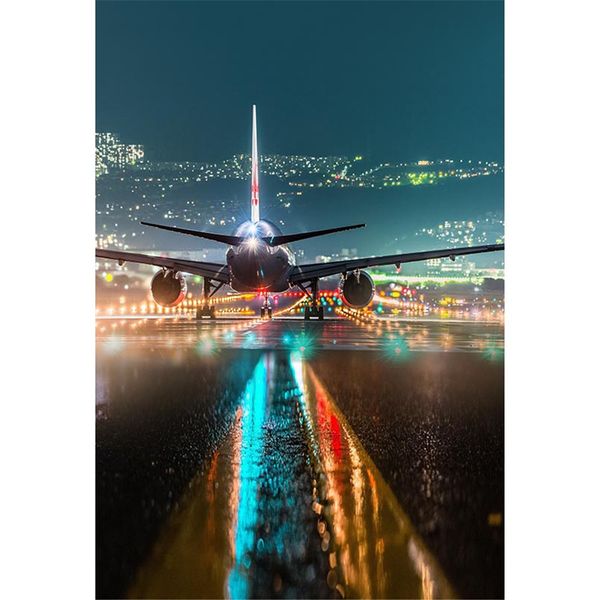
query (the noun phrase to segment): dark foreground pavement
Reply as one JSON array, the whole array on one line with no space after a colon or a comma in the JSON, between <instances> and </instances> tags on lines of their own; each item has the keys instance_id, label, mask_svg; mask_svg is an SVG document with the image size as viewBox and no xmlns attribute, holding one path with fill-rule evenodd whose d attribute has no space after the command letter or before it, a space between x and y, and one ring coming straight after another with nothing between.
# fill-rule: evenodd
<instances>
[{"instance_id":1,"label":"dark foreground pavement","mask_svg":"<svg viewBox=\"0 0 600 600\"><path fill-rule=\"evenodd\" d=\"M503 366L500 353L501 331L485 326L451 328L430 324L412 324L409 329L379 332L339 320L325 324L281 321L272 323L152 324L135 330L114 328L98 336L97 387L97 596L104 597L499 597L503 595ZM369 351L353 350L362 340ZM429 348L422 339L437 339Z\"/></svg>"}]
</instances>

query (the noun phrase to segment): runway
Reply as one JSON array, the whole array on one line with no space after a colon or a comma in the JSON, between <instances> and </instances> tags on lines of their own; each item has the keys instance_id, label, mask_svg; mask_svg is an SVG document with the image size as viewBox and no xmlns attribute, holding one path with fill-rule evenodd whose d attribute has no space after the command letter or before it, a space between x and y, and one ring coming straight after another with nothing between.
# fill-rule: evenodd
<instances>
[{"instance_id":1,"label":"runway","mask_svg":"<svg viewBox=\"0 0 600 600\"><path fill-rule=\"evenodd\" d=\"M503 324L498 322L417 317L401 319L354 318L331 318L324 321L305 321L300 317L280 317L271 321L245 317L219 319L215 321L176 317L135 317L122 316L97 319L97 339L106 348L132 342L136 348L145 345L156 348L164 346L195 347L200 351L204 340L205 351L231 348L283 350L336 350L341 349L387 351L397 356L404 347L407 351L482 352L502 358L504 349Z\"/></svg>"},{"instance_id":2,"label":"runway","mask_svg":"<svg viewBox=\"0 0 600 600\"><path fill-rule=\"evenodd\" d=\"M503 332L501 323L406 319L391 322L338 319L327 321L230 319L214 322L168 319L152 321L113 319L97 321L97 592L99 597L189 598L194 597L368 597L391 598L494 597L503 595Z\"/></svg>"}]
</instances>

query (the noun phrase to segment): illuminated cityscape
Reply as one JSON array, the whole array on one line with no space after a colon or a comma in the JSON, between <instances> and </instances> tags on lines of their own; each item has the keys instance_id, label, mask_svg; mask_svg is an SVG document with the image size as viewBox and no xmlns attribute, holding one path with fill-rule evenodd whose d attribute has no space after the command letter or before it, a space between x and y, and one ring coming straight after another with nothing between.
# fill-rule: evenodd
<instances>
[{"instance_id":1,"label":"illuminated cityscape","mask_svg":"<svg viewBox=\"0 0 600 600\"><path fill-rule=\"evenodd\" d=\"M96 198L97 246L104 248L153 248L148 231L139 225L140 220L189 224L202 228L222 229L228 233L244 218L247 205L246 188L250 170L250 156L246 154L237 155L217 163L179 162L156 162L145 159L143 145L122 145L114 133L97 134L97 167ZM503 167L498 162L448 159L435 161L423 160L393 164L381 163L369 166L366 157L344 157L267 155L261 158L261 175L268 180L273 193L263 198L263 203L277 218L278 225L285 228L287 220L295 217L295 211L302 211L309 193L311 203L328 201L317 193L332 193L343 188L356 190L369 202L378 192L391 193L393 189L431 187L442 189L448 182L465 183L478 179L502 177ZM415 231L411 244L430 239L452 245L473 245L491 243L503 240L503 221L497 212L471 221L448 221ZM308 256L318 262L326 262L340 256L356 256L359 248L342 248L333 252ZM444 261L428 265L446 264L448 271L465 263L462 259L451 267Z\"/></svg>"},{"instance_id":2,"label":"illuminated cityscape","mask_svg":"<svg viewBox=\"0 0 600 600\"><path fill-rule=\"evenodd\" d=\"M95 167L96 177L106 175L116 169L123 169L129 166L135 166L144 156L144 149L142 145L136 144L125 144L121 142L118 135L113 133L106 132L104 133L96 133Z\"/></svg>"},{"instance_id":3,"label":"illuminated cityscape","mask_svg":"<svg viewBox=\"0 0 600 600\"><path fill-rule=\"evenodd\" d=\"M501 174L504 168L496 161L452 160L420 160L412 162L370 164L364 157L275 155L261 155L261 173L288 181L290 186L303 188L326 187L364 187L374 189L410 185L434 185L448 178L466 179L476 177ZM97 133L96 140L97 177L107 175L111 166L111 172L131 166L142 173L135 180L142 182L164 182L185 184L192 182L205 182L222 179L236 179L247 180L250 175L250 154L240 154L216 163L184 162L160 162L144 160L144 148L140 145L123 145L117 135L110 133Z\"/></svg>"}]
</instances>

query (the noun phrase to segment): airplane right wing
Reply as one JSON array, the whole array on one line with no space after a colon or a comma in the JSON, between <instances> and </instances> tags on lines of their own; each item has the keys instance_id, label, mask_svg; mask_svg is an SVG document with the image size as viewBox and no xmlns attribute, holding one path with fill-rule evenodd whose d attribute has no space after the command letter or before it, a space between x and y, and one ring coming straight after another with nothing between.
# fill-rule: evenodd
<instances>
[{"instance_id":1,"label":"airplane right wing","mask_svg":"<svg viewBox=\"0 0 600 600\"><path fill-rule=\"evenodd\" d=\"M439 258L453 258L457 256L491 252L504 250L504 244L488 245L446 249L373 257L343 260L334 262L299 265L292 270L289 281L293 285L338 274L344 274L359 269L363 269L376 266L394 265L398 268L403 263Z\"/></svg>"},{"instance_id":2,"label":"airplane right wing","mask_svg":"<svg viewBox=\"0 0 600 600\"><path fill-rule=\"evenodd\" d=\"M127 262L131 262L158 266L204 277L227 284L231 281L228 266L215 263L211 263L148 255L139 253L126 252L102 249L96 249L96 258L101 258L113 260L117 260L120 264Z\"/></svg>"}]
</instances>

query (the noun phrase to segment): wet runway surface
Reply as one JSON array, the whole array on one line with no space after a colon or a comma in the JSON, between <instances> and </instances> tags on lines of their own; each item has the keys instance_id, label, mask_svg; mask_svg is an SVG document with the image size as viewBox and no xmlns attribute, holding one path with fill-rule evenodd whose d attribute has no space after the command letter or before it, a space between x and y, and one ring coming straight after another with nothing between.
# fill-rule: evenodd
<instances>
[{"instance_id":1,"label":"wet runway surface","mask_svg":"<svg viewBox=\"0 0 600 600\"><path fill-rule=\"evenodd\" d=\"M498 597L503 595L503 336L502 324L420 319L385 322L334 320L325 322L230 320L213 323L182 320L147 321L122 319L97 321L97 593L99 597L326 597Z\"/></svg>"}]
</instances>

